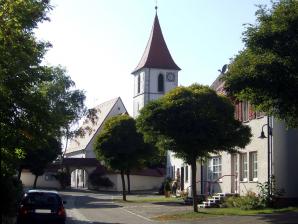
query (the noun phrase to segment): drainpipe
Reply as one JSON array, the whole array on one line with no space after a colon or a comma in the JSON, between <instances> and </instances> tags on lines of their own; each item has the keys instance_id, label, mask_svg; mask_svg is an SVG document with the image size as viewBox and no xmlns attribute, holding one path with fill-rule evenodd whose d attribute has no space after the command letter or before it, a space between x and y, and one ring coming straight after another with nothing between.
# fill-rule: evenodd
<instances>
[{"instance_id":1,"label":"drainpipe","mask_svg":"<svg viewBox=\"0 0 298 224\"><path fill-rule=\"evenodd\" d=\"M271 163L270 157L271 159L270 150L270 122L269 124L270 120L270 118L271 117L267 116L267 142L268 158L268 181L267 179L268 183L268 193L270 198L271 194L271 186L270 171L271 166L270 161Z\"/></svg>"}]
</instances>

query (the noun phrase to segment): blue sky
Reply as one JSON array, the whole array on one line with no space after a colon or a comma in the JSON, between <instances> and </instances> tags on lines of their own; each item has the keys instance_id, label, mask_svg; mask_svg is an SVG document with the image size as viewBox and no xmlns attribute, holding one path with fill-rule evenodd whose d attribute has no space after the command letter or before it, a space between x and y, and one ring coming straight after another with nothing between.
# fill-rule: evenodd
<instances>
[{"instance_id":1,"label":"blue sky","mask_svg":"<svg viewBox=\"0 0 298 224\"><path fill-rule=\"evenodd\" d=\"M87 106L92 107L103 102L119 96L121 97L130 114L132 114L133 80L131 73L138 63L146 46L152 26L155 13L155 0L52 0L53 10L50 14L51 22L42 23L36 31L37 37L51 42L53 46L46 55L45 63L56 65L60 64L67 68L68 73L76 83L76 87L86 91L87 101ZM173 58L177 65L182 69L179 74L179 84L186 86L196 82L202 84L211 85L219 73L217 71L243 48L241 37L244 30L243 23L255 23L256 4L270 4L270 0L158 0L158 16L165 40Z\"/></svg>"}]
</instances>

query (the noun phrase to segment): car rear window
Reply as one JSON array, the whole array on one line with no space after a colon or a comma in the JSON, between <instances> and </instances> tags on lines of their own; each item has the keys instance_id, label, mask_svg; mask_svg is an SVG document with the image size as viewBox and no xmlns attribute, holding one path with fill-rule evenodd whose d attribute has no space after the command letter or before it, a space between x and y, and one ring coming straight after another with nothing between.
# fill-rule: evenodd
<instances>
[{"instance_id":1,"label":"car rear window","mask_svg":"<svg viewBox=\"0 0 298 224\"><path fill-rule=\"evenodd\" d=\"M27 205L58 205L60 202L61 201L58 195L51 193L42 193L36 192L34 193L30 193L24 198L23 203Z\"/></svg>"}]
</instances>

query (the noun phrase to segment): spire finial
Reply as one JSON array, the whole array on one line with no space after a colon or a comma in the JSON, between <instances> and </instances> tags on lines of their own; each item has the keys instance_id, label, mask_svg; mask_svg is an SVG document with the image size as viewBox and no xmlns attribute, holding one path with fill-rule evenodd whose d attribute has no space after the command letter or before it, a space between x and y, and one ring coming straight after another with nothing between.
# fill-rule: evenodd
<instances>
[{"instance_id":1,"label":"spire finial","mask_svg":"<svg viewBox=\"0 0 298 224\"><path fill-rule=\"evenodd\" d=\"M157 0L155 0L155 9L157 14L157 12L158 6L156 5L158 5Z\"/></svg>"}]
</instances>

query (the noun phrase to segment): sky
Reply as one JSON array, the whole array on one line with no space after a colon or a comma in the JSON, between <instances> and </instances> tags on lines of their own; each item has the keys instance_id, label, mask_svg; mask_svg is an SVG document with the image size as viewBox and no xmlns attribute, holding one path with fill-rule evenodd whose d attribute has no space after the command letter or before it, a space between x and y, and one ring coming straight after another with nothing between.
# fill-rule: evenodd
<instances>
[{"instance_id":1,"label":"sky","mask_svg":"<svg viewBox=\"0 0 298 224\"><path fill-rule=\"evenodd\" d=\"M39 39L49 41L53 46L46 54L44 63L51 65L61 65L67 69L67 73L76 84L76 88L84 90L87 97L86 105L90 108L109 100L120 96L128 111L132 116L133 96L133 77L131 73L139 62L146 46L154 20L156 0L52 0L51 3L54 7L49 16L52 21L41 23L36 31L36 35ZM218 70L240 51L245 46L242 42L242 34L245 29L244 24L255 24L255 12L258 4L265 4L270 5L270 0L157 0L158 15L164 38L172 56L177 65L182 69L179 73L179 85L187 86L193 83L198 83L210 86L219 74Z\"/></svg>"}]
</instances>

